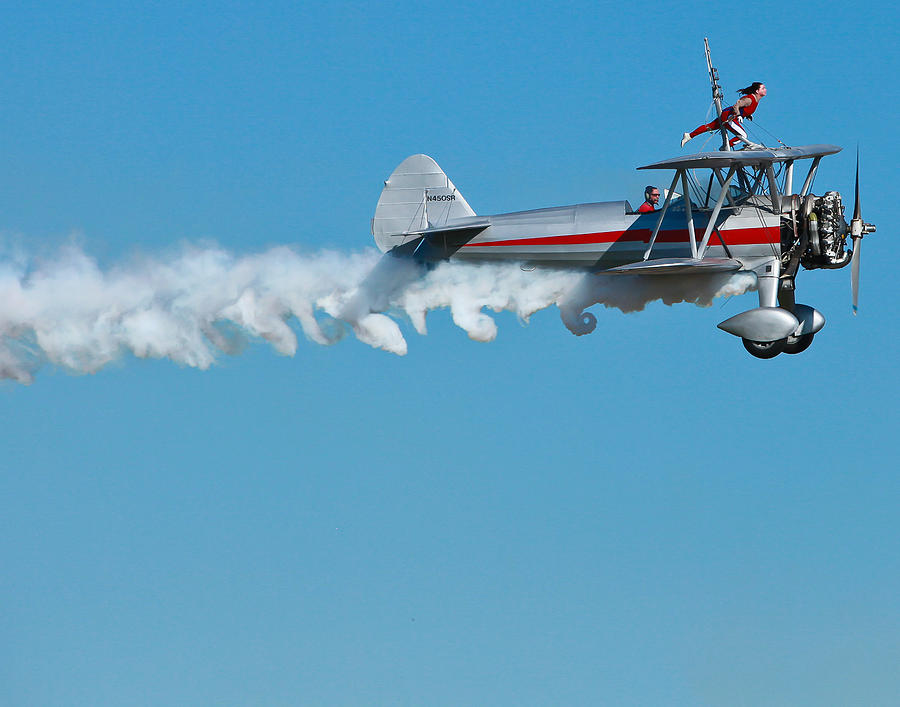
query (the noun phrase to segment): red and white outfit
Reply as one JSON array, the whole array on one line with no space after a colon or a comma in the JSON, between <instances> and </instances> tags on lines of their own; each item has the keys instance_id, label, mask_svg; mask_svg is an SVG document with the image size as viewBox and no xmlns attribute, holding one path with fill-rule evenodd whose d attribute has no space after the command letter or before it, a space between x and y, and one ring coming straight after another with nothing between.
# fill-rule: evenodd
<instances>
[{"instance_id":1,"label":"red and white outfit","mask_svg":"<svg viewBox=\"0 0 900 707\"><path fill-rule=\"evenodd\" d=\"M739 109L739 114L735 115L734 107L727 107L718 118L711 122L700 126L689 134L691 139L705 132L713 132L719 130L721 124L737 137L729 139L729 145L733 146L739 141L749 142L748 136L742 126L743 118L751 116L755 111L759 101L755 94L746 94L751 100L750 104Z\"/></svg>"}]
</instances>

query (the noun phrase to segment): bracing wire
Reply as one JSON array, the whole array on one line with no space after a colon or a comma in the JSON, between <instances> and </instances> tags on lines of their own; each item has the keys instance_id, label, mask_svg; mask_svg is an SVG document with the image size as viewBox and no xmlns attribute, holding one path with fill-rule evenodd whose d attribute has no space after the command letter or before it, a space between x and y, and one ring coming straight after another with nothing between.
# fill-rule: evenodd
<instances>
[{"instance_id":1,"label":"bracing wire","mask_svg":"<svg viewBox=\"0 0 900 707\"><path fill-rule=\"evenodd\" d=\"M763 132L780 144L783 148L788 146L776 136L766 129L755 120L753 121L754 128L754 132L756 132L755 128L759 128Z\"/></svg>"},{"instance_id":2,"label":"bracing wire","mask_svg":"<svg viewBox=\"0 0 900 707\"><path fill-rule=\"evenodd\" d=\"M690 192L691 190L696 198L696 202L699 206L701 202L701 198L703 194L703 188L699 183L695 175L693 170L687 170L687 175ZM690 195L685 195L689 198L690 198Z\"/></svg>"}]
</instances>

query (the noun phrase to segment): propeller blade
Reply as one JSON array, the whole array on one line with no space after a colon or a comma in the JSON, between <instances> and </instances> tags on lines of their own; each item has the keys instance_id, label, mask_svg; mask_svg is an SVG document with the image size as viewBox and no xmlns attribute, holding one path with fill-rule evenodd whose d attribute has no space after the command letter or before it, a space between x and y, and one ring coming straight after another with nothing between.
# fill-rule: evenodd
<instances>
[{"instance_id":1,"label":"propeller blade","mask_svg":"<svg viewBox=\"0 0 900 707\"><path fill-rule=\"evenodd\" d=\"M854 213L850 225L850 235L852 239L853 247L851 259L851 279L852 309L855 316L858 312L859 273L860 269L861 245L863 237L867 234L875 232L876 228L874 224L865 223L862 219L859 192L859 148L857 144L857 152L855 186L855 200Z\"/></svg>"}]
</instances>

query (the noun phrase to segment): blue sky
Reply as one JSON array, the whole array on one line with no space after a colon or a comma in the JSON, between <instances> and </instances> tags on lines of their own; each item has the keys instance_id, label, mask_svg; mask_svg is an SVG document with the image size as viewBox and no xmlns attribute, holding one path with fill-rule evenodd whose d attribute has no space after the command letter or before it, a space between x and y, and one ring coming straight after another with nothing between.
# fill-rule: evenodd
<instances>
[{"instance_id":1,"label":"blue sky","mask_svg":"<svg viewBox=\"0 0 900 707\"><path fill-rule=\"evenodd\" d=\"M714 324L756 303L753 293L704 308L655 304L634 315L596 307L597 331L574 338L551 307L523 326L511 312L492 314L500 331L492 343L472 342L444 310L429 314L427 337L399 318L410 352L401 358L348 338L327 348L301 339L293 358L258 340L205 371L129 355L89 376L43 366L30 386L0 383L0 559L0 702L18 705L296 705L892 704L899 692L900 626L896 459L898 330L891 267L897 151L888 105L897 71L897 12L885 6L758 3L736 11L709 2L627 9L613 3L505 4L486 2L447 6L398 3L246 6L242 3L13 5L1 29L0 230L5 257L18 248L45 259L73 240L105 268L143 254L162 259L189 243L217 243L240 257L278 245L352 253L373 247L368 225L383 181L405 156L424 151L437 160L479 214L626 197L637 203L648 176L633 167L679 154L679 136L704 120L709 102L702 41L707 35L727 93L758 79L770 87L754 122L789 143L835 143L846 149L823 163L815 188L852 193L856 142L860 143L863 214L880 229L865 241L859 317L849 314L849 271L801 273L798 299L823 311L829 323L806 353L759 362Z\"/></svg>"}]
</instances>

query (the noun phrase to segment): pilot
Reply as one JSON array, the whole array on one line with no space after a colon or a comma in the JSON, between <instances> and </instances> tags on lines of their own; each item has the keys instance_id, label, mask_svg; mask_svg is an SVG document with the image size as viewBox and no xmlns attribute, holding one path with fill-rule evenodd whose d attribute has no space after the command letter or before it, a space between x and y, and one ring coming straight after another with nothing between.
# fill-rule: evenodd
<instances>
[{"instance_id":1,"label":"pilot","mask_svg":"<svg viewBox=\"0 0 900 707\"><path fill-rule=\"evenodd\" d=\"M650 185L645 187L645 202L638 208L638 213L646 213L653 212L658 204L660 193L658 188Z\"/></svg>"},{"instance_id":2,"label":"pilot","mask_svg":"<svg viewBox=\"0 0 900 707\"><path fill-rule=\"evenodd\" d=\"M752 116L760 101L767 93L766 86L760 82L753 82L751 85L738 91L741 96L734 105L725 109L717 119L707 124L700 126L691 132L684 132L681 142L683 148L689 140L705 132L714 132L720 129L720 123L737 137L729 139L729 145L733 147L739 141L743 142L750 146L754 145L748 138L746 133L741 124L744 117L752 121Z\"/></svg>"}]
</instances>

